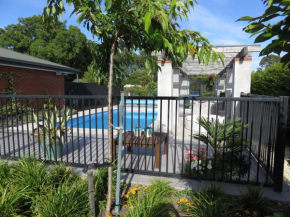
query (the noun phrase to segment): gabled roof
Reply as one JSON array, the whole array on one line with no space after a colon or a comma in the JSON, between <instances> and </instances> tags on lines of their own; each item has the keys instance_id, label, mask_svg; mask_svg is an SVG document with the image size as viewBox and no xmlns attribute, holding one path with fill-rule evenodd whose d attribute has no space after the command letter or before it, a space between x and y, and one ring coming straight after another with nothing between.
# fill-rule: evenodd
<instances>
[{"instance_id":1,"label":"gabled roof","mask_svg":"<svg viewBox=\"0 0 290 217\"><path fill-rule=\"evenodd\" d=\"M27 55L21 53L6 49L2 48L0 48L0 65L2 65L14 67L27 68L41 70L46 71L55 72L58 74L77 74L81 72L80 70L62 65L52 62L38 58Z\"/></svg>"}]
</instances>

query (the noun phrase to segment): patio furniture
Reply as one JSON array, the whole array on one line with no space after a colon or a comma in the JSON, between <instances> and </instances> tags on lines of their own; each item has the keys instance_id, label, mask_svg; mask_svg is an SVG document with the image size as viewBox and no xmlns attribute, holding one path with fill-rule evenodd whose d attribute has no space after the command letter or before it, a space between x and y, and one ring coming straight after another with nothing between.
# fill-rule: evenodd
<instances>
[{"instance_id":1,"label":"patio furniture","mask_svg":"<svg viewBox=\"0 0 290 217\"><path fill-rule=\"evenodd\" d=\"M140 134L140 137L136 136L134 136L134 131L125 131L127 132L123 133L122 138L123 146L127 146L127 151L130 152L132 151L131 147L139 147L154 148L156 149L155 156L156 162L154 167L159 168L160 162L160 150L161 150L160 146L164 141L164 154L168 154L168 134L166 133L154 132L152 133L152 137L145 137L145 134L143 133ZM118 144L118 135L113 141L113 160L116 160L116 147Z\"/></svg>"}]
</instances>

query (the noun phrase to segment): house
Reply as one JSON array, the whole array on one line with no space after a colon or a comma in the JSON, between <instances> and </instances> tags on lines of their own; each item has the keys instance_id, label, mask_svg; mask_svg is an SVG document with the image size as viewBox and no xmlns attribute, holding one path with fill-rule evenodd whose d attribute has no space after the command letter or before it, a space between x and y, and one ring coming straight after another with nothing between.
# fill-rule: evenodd
<instances>
[{"instance_id":1,"label":"house","mask_svg":"<svg viewBox=\"0 0 290 217\"><path fill-rule=\"evenodd\" d=\"M216 74L217 76L215 87L215 95L218 97L241 97L241 95L248 94L250 93L251 85L252 59L252 53L260 51L260 45L233 45L229 46L217 46L215 50L224 54L224 65L220 60L216 62L207 65L200 64L197 58L193 59L191 55L188 55L187 59L183 62L182 67L172 67L172 62L164 56L162 52L152 54L158 58L158 64L160 67L158 74L158 96L163 96L170 97L168 96L176 97L188 95L189 87L189 83L187 77L190 75L199 75L206 74L204 75ZM183 103L174 104L172 101L170 105L166 104L169 102L163 102L162 111L158 118L161 119L166 120L168 113L174 117L179 110L175 107L183 108ZM170 130L175 129L175 125L180 123L178 118L171 121L168 125ZM236 108L236 113L239 114L239 103L235 103L237 106L231 106L229 102L228 106L228 110ZM206 103L201 112L207 113Z\"/></svg>"},{"instance_id":2,"label":"house","mask_svg":"<svg viewBox=\"0 0 290 217\"><path fill-rule=\"evenodd\" d=\"M65 80L64 75L69 74L76 74L80 73L80 70L72 68L62 65L41 59L27 55L16 52L11 50L0 48L0 94L8 94L15 91L16 94L23 95L42 95L46 93L53 95L65 95Z\"/></svg>"}]
</instances>

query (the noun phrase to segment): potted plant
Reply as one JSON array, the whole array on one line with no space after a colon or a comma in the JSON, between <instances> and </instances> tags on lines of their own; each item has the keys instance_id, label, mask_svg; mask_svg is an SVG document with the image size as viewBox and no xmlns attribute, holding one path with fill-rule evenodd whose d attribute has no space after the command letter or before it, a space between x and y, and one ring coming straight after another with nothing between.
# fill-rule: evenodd
<instances>
[{"instance_id":1,"label":"potted plant","mask_svg":"<svg viewBox=\"0 0 290 217\"><path fill-rule=\"evenodd\" d=\"M54 160L61 156L61 150L64 143L64 139L66 132L72 130L66 127L66 123L70 120L70 112L69 108L62 117L58 115L58 111L55 105L52 111L44 111L43 114L42 120L38 119L37 115L33 112L33 118L37 124L37 128L34 129L33 134L35 138L39 143L41 148L43 149L45 154L45 158L52 159Z\"/></svg>"}]
</instances>

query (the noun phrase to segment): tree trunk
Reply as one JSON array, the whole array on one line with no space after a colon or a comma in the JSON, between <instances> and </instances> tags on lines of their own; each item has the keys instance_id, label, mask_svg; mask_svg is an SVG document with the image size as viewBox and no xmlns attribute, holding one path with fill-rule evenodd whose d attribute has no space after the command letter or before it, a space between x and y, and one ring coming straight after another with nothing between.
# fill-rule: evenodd
<instances>
[{"instance_id":1,"label":"tree trunk","mask_svg":"<svg viewBox=\"0 0 290 217\"><path fill-rule=\"evenodd\" d=\"M118 31L116 31L113 43L112 44L110 54L109 76L108 91L108 156L109 162L112 162L112 129L112 123L112 99L113 79L113 73L114 61L115 49L118 37ZM110 213L112 201L112 167L111 165L108 169L108 188L107 199L106 210L105 214L107 217Z\"/></svg>"}]
</instances>

